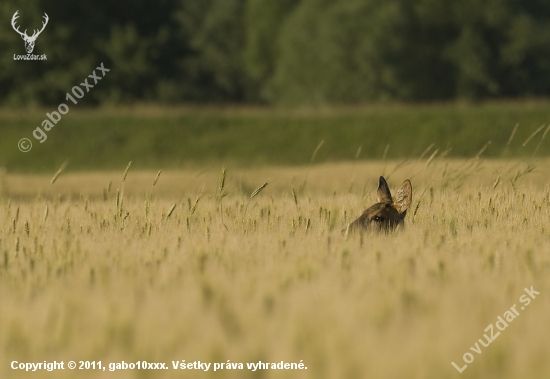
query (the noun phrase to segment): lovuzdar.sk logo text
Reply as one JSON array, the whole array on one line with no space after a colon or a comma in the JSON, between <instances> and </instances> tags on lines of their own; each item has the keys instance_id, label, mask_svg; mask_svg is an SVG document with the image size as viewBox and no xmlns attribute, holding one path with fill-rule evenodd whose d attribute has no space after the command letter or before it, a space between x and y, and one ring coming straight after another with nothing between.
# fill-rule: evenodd
<instances>
[{"instance_id":1,"label":"lovuzdar.sk logo text","mask_svg":"<svg viewBox=\"0 0 550 379\"><path fill-rule=\"evenodd\" d=\"M35 29L31 36L27 35L27 29L23 32L19 31L19 26L16 26L16 20L19 16L17 10L12 17L11 24L14 30L21 36L24 41L27 55L18 55L14 54L14 60L47 60L47 56L44 54L40 55L32 54L34 49L36 40L45 28L48 23L49 19L48 15L45 12L43 17L44 19L42 26L40 30Z\"/></svg>"}]
</instances>

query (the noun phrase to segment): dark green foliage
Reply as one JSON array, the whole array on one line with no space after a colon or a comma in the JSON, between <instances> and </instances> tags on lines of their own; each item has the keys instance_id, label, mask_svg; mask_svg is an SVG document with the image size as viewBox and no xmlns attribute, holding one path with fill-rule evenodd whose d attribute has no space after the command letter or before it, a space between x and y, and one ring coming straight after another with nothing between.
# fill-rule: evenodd
<instances>
[{"instance_id":1,"label":"dark green foliage","mask_svg":"<svg viewBox=\"0 0 550 379\"><path fill-rule=\"evenodd\" d=\"M550 93L550 2L546 0L276 0L145 0L95 1L44 0L26 1L5 0L0 6L0 105L58 105L74 85L78 85L101 62L112 69L108 78L86 95L84 104L148 102L168 103L193 102L312 104L397 100L404 101L424 101L462 98L474 100L486 98L547 97ZM46 62L13 61L13 54L24 54L23 40L12 30L9 19L19 9L21 30L39 28L44 11L50 16L49 24L37 41L35 53L49 56Z\"/></svg>"},{"instance_id":2,"label":"dark green foliage","mask_svg":"<svg viewBox=\"0 0 550 379\"><path fill-rule=\"evenodd\" d=\"M325 103L391 99L408 100L424 100L460 98L475 99L491 97L547 96L550 91L550 81L543 79L550 68L550 3L541 1L528 4L517 0L486 1L468 0L459 2L447 0L350 0L346 1L304 0L290 18L281 35L282 52L273 83L275 90L274 100L291 103L300 102Z\"/></svg>"}]
</instances>

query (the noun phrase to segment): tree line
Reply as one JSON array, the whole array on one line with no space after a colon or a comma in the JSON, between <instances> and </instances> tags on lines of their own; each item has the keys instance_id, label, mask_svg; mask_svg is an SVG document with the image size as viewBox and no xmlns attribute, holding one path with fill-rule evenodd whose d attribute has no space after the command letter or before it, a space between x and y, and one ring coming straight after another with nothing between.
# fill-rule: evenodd
<instances>
[{"instance_id":1,"label":"tree line","mask_svg":"<svg viewBox=\"0 0 550 379\"><path fill-rule=\"evenodd\" d=\"M108 77L86 95L87 104L113 103L118 104L146 102L167 103L344 104L377 101L421 101L467 99L546 97L550 94L550 1L546 0L247 0L96 0L92 2L61 0L14 1L6 0L0 6L0 105L55 105L101 61L111 70ZM23 40L12 28L10 20L17 9L20 17L16 20L21 30L40 29L44 12L49 15L49 23L36 41L35 54L47 54L47 61L14 61L14 54L26 54Z\"/></svg>"}]
</instances>

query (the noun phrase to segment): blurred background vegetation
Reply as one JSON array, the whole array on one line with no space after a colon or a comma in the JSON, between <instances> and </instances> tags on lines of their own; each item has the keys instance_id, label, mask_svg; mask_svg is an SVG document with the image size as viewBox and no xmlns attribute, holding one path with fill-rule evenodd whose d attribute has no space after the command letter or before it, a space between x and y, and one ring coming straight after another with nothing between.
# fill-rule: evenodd
<instances>
[{"instance_id":1,"label":"blurred background vegetation","mask_svg":"<svg viewBox=\"0 0 550 379\"><path fill-rule=\"evenodd\" d=\"M121 0L117 1L5 0L0 5L0 163L9 170L47 170L69 158L73 167L89 169L119 167L138 157L145 167L179 167L187 163L230 162L237 164L309 164L313 150L322 141L326 141L315 162L355 158L361 146L360 158L402 158L418 156L430 145L451 157L472 157L491 140L483 156L494 157L535 155L535 151L513 146L548 122L550 85L550 2L546 0L414 0ZM48 140L42 144L32 138L32 132L45 118L45 113L55 111L72 87L82 82L102 61L111 71L48 133ZM37 41L34 54L47 54L47 61L14 61L13 54L25 54L23 39L11 29L10 20L18 9L20 30L40 28L44 11L49 17L49 23ZM34 141L33 151L23 154L17 150L17 141L24 136ZM532 142L538 155L549 155L550 149L542 144L543 128ZM516 123L521 124L511 147L506 145Z\"/></svg>"},{"instance_id":2,"label":"blurred background vegetation","mask_svg":"<svg viewBox=\"0 0 550 379\"><path fill-rule=\"evenodd\" d=\"M45 117L44 111L29 112L5 111L1 117L0 164L10 171L31 172L38 171L53 172L66 160L70 160L70 170L113 169L122 170L131 159L135 168L153 169L180 168L219 168L222 164L231 166L296 165L358 159L429 159L434 153L434 157L487 158L537 158L550 155L550 140L548 122L550 101L513 103L509 102L486 103L475 106L455 104L414 105L380 105L365 107L324 107L320 109L267 109L215 107L118 107L71 111L47 134L47 140L41 143L33 138L32 132ZM17 142L22 138L33 140L33 149L27 153L19 152Z\"/></svg>"},{"instance_id":3,"label":"blurred background vegetation","mask_svg":"<svg viewBox=\"0 0 550 379\"><path fill-rule=\"evenodd\" d=\"M385 100L414 101L548 96L550 88L550 2L546 0L343 0L100 0L90 1L48 0L4 0L0 6L0 88L0 103L12 105L42 104L57 105L69 89L84 78L101 62L112 69L108 81L86 96L86 101L98 103L158 102L303 104L354 103ZM13 60L13 54L24 54L24 46L20 36L11 29L10 20L16 9L21 14L18 23L23 29L39 28L44 11L50 18L46 31L37 39L35 54L47 54L48 62L22 62Z\"/></svg>"}]
</instances>

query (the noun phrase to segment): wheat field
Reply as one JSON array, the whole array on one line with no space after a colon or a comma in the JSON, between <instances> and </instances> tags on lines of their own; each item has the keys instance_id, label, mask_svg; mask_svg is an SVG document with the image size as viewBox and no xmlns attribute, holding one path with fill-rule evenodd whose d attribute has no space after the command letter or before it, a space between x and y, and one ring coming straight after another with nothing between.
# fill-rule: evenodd
<instances>
[{"instance_id":1,"label":"wheat field","mask_svg":"<svg viewBox=\"0 0 550 379\"><path fill-rule=\"evenodd\" d=\"M548 160L450 160L431 157L415 161L381 161L247 169L211 167L200 170L158 172L141 171L133 166L119 172L59 173L54 176L0 174L0 377L5 378L403 378L550 378L550 347L546 333L550 311L550 191ZM408 177L413 184L413 201L402 229L390 234L342 235L341 229L375 201L378 176L385 175L392 191ZM12 362L72 361L101 361L106 370L69 370L28 372L11 369ZM487 347L479 345L486 328L516 304L519 315ZM109 371L109 363L143 361L165 363L168 370L133 370ZM307 370L247 369L247 363L303 363ZM213 363L208 371L173 369L173 361ZM538 293L522 311L520 299L532 285ZM243 370L235 367L226 363L243 363ZM213 372L214 363L224 364Z\"/></svg>"}]
</instances>

